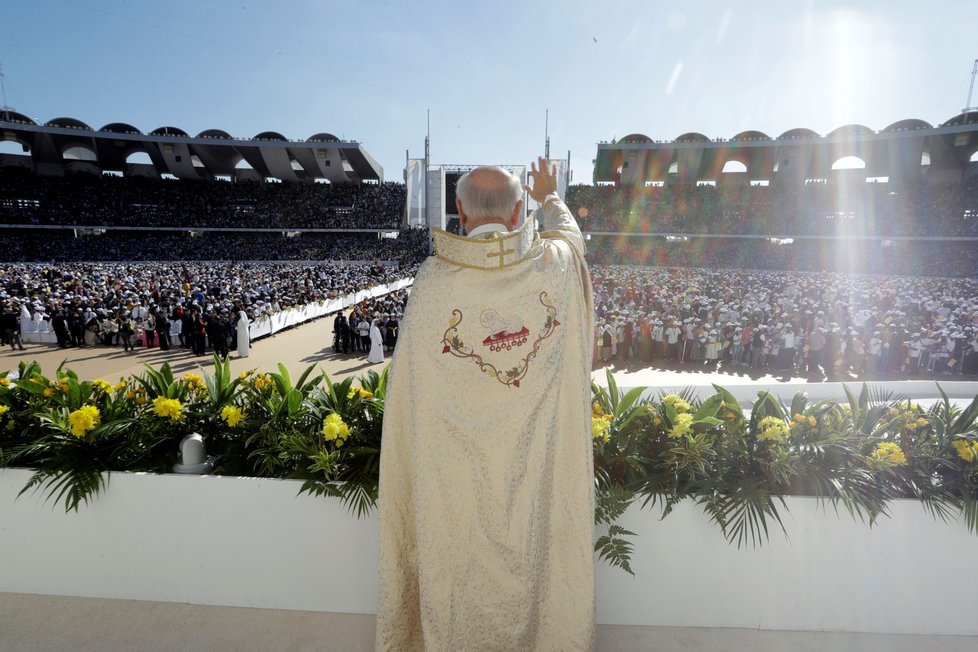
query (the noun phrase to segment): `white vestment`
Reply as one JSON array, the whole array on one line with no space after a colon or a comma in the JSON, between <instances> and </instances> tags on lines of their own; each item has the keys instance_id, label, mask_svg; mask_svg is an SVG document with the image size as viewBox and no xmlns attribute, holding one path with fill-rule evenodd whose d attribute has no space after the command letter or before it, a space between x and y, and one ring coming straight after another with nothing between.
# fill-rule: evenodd
<instances>
[{"instance_id":1,"label":"white vestment","mask_svg":"<svg viewBox=\"0 0 978 652\"><path fill-rule=\"evenodd\" d=\"M384 360L384 348L383 339L378 326L374 324L370 328L369 332L371 343L371 348L367 358L368 363L382 363Z\"/></svg>"},{"instance_id":2,"label":"white vestment","mask_svg":"<svg viewBox=\"0 0 978 652\"><path fill-rule=\"evenodd\" d=\"M434 230L437 256L427 260L417 274L389 373L380 468L378 650L520 650L591 650L594 636L593 469L590 399L591 344L593 309L581 234L568 209L554 194L544 202L544 232L535 234L532 217L519 229L477 240ZM512 327L498 331L501 316Z\"/></svg>"},{"instance_id":3,"label":"white vestment","mask_svg":"<svg viewBox=\"0 0 978 652\"><path fill-rule=\"evenodd\" d=\"M236 326L236 332L238 353L238 357L248 357L250 352L250 344L249 321L246 312L242 310L238 312L238 320Z\"/></svg>"}]
</instances>

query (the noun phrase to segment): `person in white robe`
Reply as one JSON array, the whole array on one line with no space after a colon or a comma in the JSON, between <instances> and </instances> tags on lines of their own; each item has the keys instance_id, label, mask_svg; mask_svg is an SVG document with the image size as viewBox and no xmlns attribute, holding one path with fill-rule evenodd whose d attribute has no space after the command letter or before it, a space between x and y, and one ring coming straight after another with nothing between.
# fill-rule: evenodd
<instances>
[{"instance_id":1,"label":"person in white robe","mask_svg":"<svg viewBox=\"0 0 978 652\"><path fill-rule=\"evenodd\" d=\"M376 649L403 652L414 650L591 650L594 644L593 467L590 378L594 311L581 231L556 192L556 173L542 157L533 167L533 188L524 187L541 206L543 232L535 233L535 214L519 225L523 196L519 179L501 168L478 168L461 177L457 192L460 222L468 238L433 229L436 256L429 258L417 273L389 373L384 415L379 492L379 590Z\"/></svg>"},{"instance_id":2,"label":"person in white robe","mask_svg":"<svg viewBox=\"0 0 978 652\"><path fill-rule=\"evenodd\" d=\"M246 312L240 302L236 304L238 318L236 326L236 334L238 353L238 357L245 358L249 356L250 352L250 345L249 320Z\"/></svg>"},{"instance_id":3,"label":"person in white robe","mask_svg":"<svg viewBox=\"0 0 978 652\"><path fill-rule=\"evenodd\" d=\"M370 351L367 358L368 363L374 364L384 362L384 345L383 338L379 326L379 319L375 318L371 323L369 334L371 345Z\"/></svg>"}]
</instances>

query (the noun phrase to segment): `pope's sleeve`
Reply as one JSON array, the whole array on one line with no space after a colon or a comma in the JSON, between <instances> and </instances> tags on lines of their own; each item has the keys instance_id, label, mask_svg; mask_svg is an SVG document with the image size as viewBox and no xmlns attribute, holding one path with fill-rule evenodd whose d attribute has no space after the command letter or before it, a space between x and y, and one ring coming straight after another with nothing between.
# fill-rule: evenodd
<instances>
[{"instance_id":1,"label":"pope's sleeve","mask_svg":"<svg viewBox=\"0 0 978 652\"><path fill-rule=\"evenodd\" d=\"M543 217L542 224L543 231L540 237L559 237L567 241L583 256L586 250L582 233L572 214L556 193L547 196L544 200L542 210Z\"/></svg>"}]
</instances>

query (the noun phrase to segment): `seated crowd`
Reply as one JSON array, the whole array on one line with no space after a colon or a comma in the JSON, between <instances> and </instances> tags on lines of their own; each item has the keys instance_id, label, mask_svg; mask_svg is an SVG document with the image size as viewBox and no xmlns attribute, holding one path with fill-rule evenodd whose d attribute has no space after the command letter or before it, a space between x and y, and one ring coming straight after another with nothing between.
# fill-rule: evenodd
<instances>
[{"instance_id":1,"label":"seated crowd","mask_svg":"<svg viewBox=\"0 0 978 652\"><path fill-rule=\"evenodd\" d=\"M799 239L789 243L776 243L764 238L711 238L691 236L685 239L668 240L663 237L639 237L592 235L588 243L588 261L598 264L627 264L667 267L690 267L822 272L831 271L858 274L877 274L923 276L978 277L978 241L895 240L886 242L868 239L837 240Z\"/></svg>"},{"instance_id":2,"label":"seated crowd","mask_svg":"<svg viewBox=\"0 0 978 652\"><path fill-rule=\"evenodd\" d=\"M978 282L974 279L944 279L854 276L832 273L802 273L732 270L627 267L597 265L592 267L597 323L595 329L595 365L610 362L641 365L686 363L693 365L780 375L807 374L818 377L877 377L892 373L902 377L929 374L978 374Z\"/></svg>"},{"instance_id":3,"label":"seated crowd","mask_svg":"<svg viewBox=\"0 0 978 652\"><path fill-rule=\"evenodd\" d=\"M568 187L567 204L587 232L766 235L780 237L799 235L923 236L978 237L978 177L972 176L958 184L917 182L897 186L886 183L853 183L765 186L731 185L623 187L576 185Z\"/></svg>"},{"instance_id":4,"label":"seated crowd","mask_svg":"<svg viewBox=\"0 0 978 652\"><path fill-rule=\"evenodd\" d=\"M6 229L0 231L4 246L0 251L0 261L22 262L206 260L244 261L249 260L285 261L290 260L372 260L396 261L403 265L417 264L427 253L427 235L424 229L401 229L398 238L379 238L373 233L331 233L303 232L291 238L277 233L207 232L192 235L188 232L116 231L76 236L73 230Z\"/></svg>"},{"instance_id":5,"label":"seated crowd","mask_svg":"<svg viewBox=\"0 0 978 652\"><path fill-rule=\"evenodd\" d=\"M406 193L404 183L361 184L224 182L220 181L192 181L75 173L61 178L42 177L23 170L3 168L0 172L0 224L36 225L247 228L305 229L310 228L398 228L404 211Z\"/></svg>"}]
</instances>

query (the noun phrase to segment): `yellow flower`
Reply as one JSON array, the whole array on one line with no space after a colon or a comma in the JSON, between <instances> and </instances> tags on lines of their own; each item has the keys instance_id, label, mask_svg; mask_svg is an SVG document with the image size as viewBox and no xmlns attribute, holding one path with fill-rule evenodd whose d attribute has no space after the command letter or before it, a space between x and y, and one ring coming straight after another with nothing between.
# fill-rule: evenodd
<instances>
[{"instance_id":1,"label":"yellow flower","mask_svg":"<svg viewBox=\"0 0 978 652\"><path fill-rule=\"evenodd\" d=\"M337 442L341 442L349 436L350 432L348 425L342 419L338 413L331 413L324 419L321 431L327 441Z\"/></svg>"},{"instance_id":2,"label":"yellow flower","mask_svg":"<svg viewBox=\"0 0 978 652\"><path fill-rule=\"evenodd\" d=\"M0 405L0 416L2 416L7 412L8 412L10 408L8 406L4 405Z\"/></svg>"},{"instance_id":3,"label":"yellow flower","mask_svg":"<svg viewBox=\"0 0 978 652\"><path fill-rule=\"evenodd\" d=\"M916 420L916 424L918 427L922 427L928 425L928 421L923 418L919 418Z\"/></svg>"},{"instance_id":4,"label":"yellow flower","mask_svg":"<svg viewBox=\"0 0 978 652\"><path fill-rule=\"evenodd\" d=\"M962 459L968 462L973 462L978 452L974 445L965 440L958 439L953 442L952 443L958 454Z\"/></svg>"},{"instance_id":5,"label":"yellow flower","mask_svg":"<svg viewBox=\"0 0 978 652\"><path fill-rule=\"evenodd\" d=\"M363 399L369 399L374 397L373 393L361 387L354 387L356 388L351 388L347 395L347 399L351 399L357 396Z\"/></svg>"},{"instance_id":6,"label":"yellow flower","mask_svg":"<svg viewBox=\"0 0 978 652\"><path fill-rule=\"evenodd\" d=\"M60 390L64 393L68 393L70 388L70 386L67 380L63 379L59 381L59 386Z\"/></svg>"},{"instance_id":7,"label":"yellow flower","mask_svg":"<svg viewBox=\"0 0 978 652\"><path fill-rule=\"evenodd\" d=\"M140 405L142 405L146 403L146 398L141 395L136 398L136 403Z\"/></svg>"},{"instance_id":8,"label":"yellow flower","mask_svg":"<svg viewBox=\"0 0 978 652\"><path fill-rule=\"evenodd\" d=\"M895 465L904 465L908 462L904 453L898 444L891 442L884 442L877 445L871 455L874 459L888 462Z\"/></svg>"},{"instance_id":9,"label":"yellow flower","mask_svg":"<svg viewBox=\"0 0 978 652\"><path fill-rule=\"evenodd\" d=\"M239 408L232 405L228 405L223 408L220 414L221 418L231 427L233 428L240 424L244 420L245 416L244 412Z\"/></svg>"},{"instance_id":10,"label":"yellow flower","mask_svg":"<svg viewBox=\"0 0 978 652\"><path fill-rule=\"evenodd\" d=\"M103 379L97 379L92 382L92 386L98 390L107 393L113 390L113 385L107 381Z\"/></svg>"},{"instance_id":11,"label":"yellow flower","mask_svg":"<svg viewBox=\"0 0 978 652\"><path fill-rule=\"evenodd\" d=\"M682 413L678 415L672 428L668 431L667 435L672 438L678 438L691 433L692 428L693 416L690 414Z\"/></svg>"},{"instance_id":12,"label":"yellow flower","mask_svg":"<svg viewBox=\"0 0 978 652\"><path fill-rule=\"evenodd\" d=\"M811 427L815 427L817 422L815 418L816 417L810 416L808 419L808 425Z\"/></svg>"},{"instance_id":13,"label":"yellow flower","mask_svg":"<svg viewBox=\"0 0 978 652\"><path fill-rule=\"evenodd\" d=\"M54 390L52 388L48 387L43 390L43 396L48 398L53 397L54 394Z\"/></svg>"},{"instance_id":14,"label":"yellow flower","mask_svg":"<svg viewBox=\"0 0 978 652\"><path fill-rule=\"evenodd\" d=\"M82 437L88 432L100 424L101 415L97 407L89 405L85 405L69 414L69 420L72 434L78 437Z\"/></svg>"},{"instance_id":15,"label":"yellow flower","mask_svg":"<svg viewBox=\"0 0 978 652\"><path fill-rule=\"evenodd\" d=\"M244 371L239 374L239 379L243 381L247 379L247 378L250 374L250 372L244 372Z\"/></svg>"},{"instance_id":16,"label":"yellow flower","mask_svg":"<svg viewBox=\"0 0 978 652\"><path fill-rule=\"evenodd\" d=\"M679 413L689 412L691 409L691 405L677 394L669 394L662 397L662 402L670 405Z\"/></svg>"},{"instance_id":17,"label":"yellow flower","mask_svg":"<svg viewBox=\"0 0 978 652\"><path fill-rule=\"evenodd\" d=\"M259 390L262 390L265 386L265 382L263 378L259 377L255 379L254 383L254 387Z\"/></svg>"},{"instance_id":18,"label":"yellow flower","mask_svg":"<svg viewBox=\"0 0 978 652\"><path fill-rule=\"evenodd\" d=\"M793 417L793 421L800 423L804 422L806 419L804 415L799 413L796 413Z\"/></svg>"},{"instance_id":19,"label":"yellow flower","mask_svg":"<svg viewBox=\"0 0 978 652\"><path fill-rule=\"evenodd\" d=\"M592 416L592 435L594 439L599 439L605 442L610 441L610 434L609 430L612 419L611 415L604 415L602 416Z\"/></svg>"},{"instance_id":20,"label":"yellow flower","mask_svg":"<svg viewBox=\"0 0 978 652\"><path fill-rule=\"evenodd\" d=\"M789 434L789 429L781 418L769 416L761 419L759 426L760 432L758 435L758 441L768 441L782 442L786 440Z\"/></svg>"},{"instance_id":21,"label":"yellow flower","mask_svg":"<svg viewBox=\"0 0 978 652\"><path fill-rule=\"evenodd\" d=\"M9 379L5 377L0 377L0 387L9 387L11 383Z\"/></svg>"},{"instance_id":22,"label":"yellow flower","mask_svg":"<svg viewBox=\"0 0 978 652\"><path fill-rule=\"evenodd\" d=\"M892 416L898 416L900 412L896 407L891 407L889 410L889 414Z\"/></svg>"},{"instance_id":23,"label":"yellow flower","mask_svg":"<svg viewBox=\"0 0 978 652\"><path fill-rule=\"evenodd\" d=\"M184 375L184 380L187 385L195 389L201 389L205 388L205 384L202 378L199 374L193 373L188 373Z\"/></svg>"},{"instance_id":24,"label":"yellow flower","mask_svg":"<svg viewBox=\"0 0 978 652\"><path fill-rule=\"evenodd\" d=\"M153 400L154 411L158 416L171 419L171 421L176 422L181 421L184 416L182 403L177 399L170 399L161 396Z\"/></svg>"}]
</instances>

